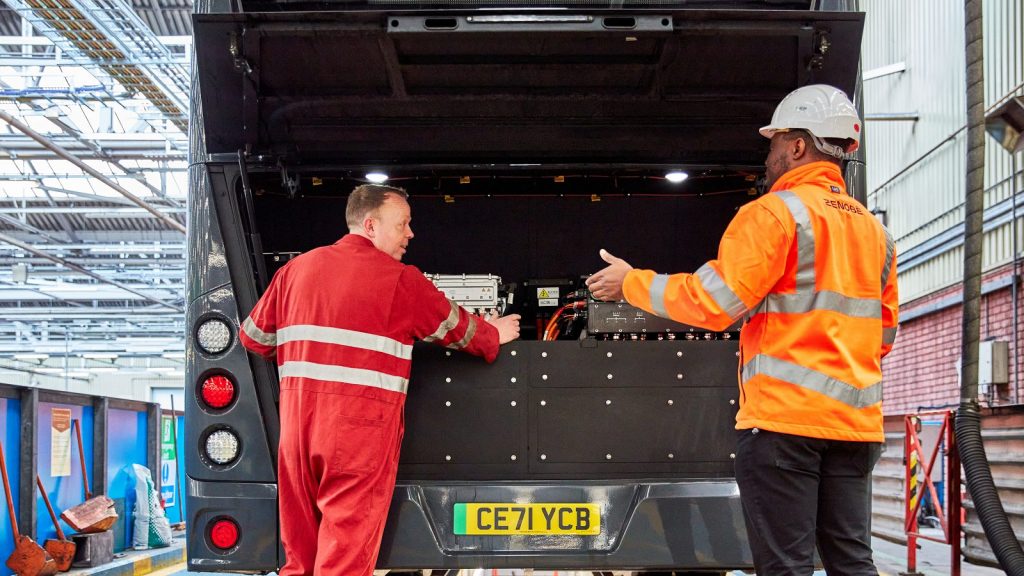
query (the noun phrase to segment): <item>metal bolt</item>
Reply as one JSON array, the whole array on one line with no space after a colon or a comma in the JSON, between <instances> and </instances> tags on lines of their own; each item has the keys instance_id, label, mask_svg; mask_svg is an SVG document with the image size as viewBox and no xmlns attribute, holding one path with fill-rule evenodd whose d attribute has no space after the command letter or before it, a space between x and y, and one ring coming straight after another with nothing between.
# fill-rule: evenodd
<instances>
[{"instance_id":1,"label":"metal bolt","mask_svg":"<svg viewBox=\"0 0 1024 576\"><path fill-rule=\"evenodd\" d=\"M668 399L670 400L667 400L667 404L671 406L672 404L673 406L674 402L672 399Z\"/></svg>"},{"instance_id":2,"label":"metal bolt","mask_svg":"<svg viewBox=\"0 0 1024 576\"><path fill-rule=\"evenodd\" d=\"M606 356L610 358L613 356L613 353L609 351L610 352L607 352Z\"/></svg>"},{"instance_id":3,"label":"metal bolt","mask_svg":"<svg viewBox=\"0 0 1024 576\"><path fill-rule=\"evenodd\" d=\"M446 377L445 380L446 383L451 383L451 381L452 381L450 377Z\"/></svg>"},{"instance_id":4,"label":"metal bolt","mask_svg":"<svg viewBox=\"0 0 1024 576\"><path fill-rule=\"evenodd\" d=\"M548 356L547 352L542 352L541 355L542 357L546 357Z\"/></svg>"},{"instance_id":5,"label":"metal bolt","mask_svg":"<svg viewBox=\"0 0 1024 576\"><path fill-rule=\"evenodd\" d=\"M673 453L669 453L668 456L669 459L674 459L674 455Z\"/></svg>"},{"instance_id":6,"label":"metal bolt","mask_svg":"<svg viewBox=\"0 0 1024 576\"><path fill-rule=\"evenodd\" d=\"M613 374L609 373L606 378L610 380L613 379Z\"/></svg>"},{"instance_id":7,"label":"metal bolt","mask_svg":"<svg viewBox=\"0 0 1024 576\"><path fill-rule=\"evenodd\" d=\"M542 374L542 380L546 380L545 381L548 379L548 375L546 374Z\"/></svg>"},{"instance_id":8,"label":"metal bolt","mask_svg":"<svg viewBox=\"0 0 1024 576\"><path fill-rule=\"evenodd\" d=\"M515 356L517 355L517 351L516 350L512 350L510 353L511 356Z\"/></svg>"},{"instance_id":9,"label":"metal bolt","mask_svg":"<svg viewBox=\"0 0 1024 576\"><path fill-rule=\"evenodd\" d=\"M681 373L677 373L677 377L676 375L677 380L682 380L683 378L683 374Z\"/></svg>"},{"instance_id":10,"label":"metal bolt","mask_svg":"<svg viewBox=\"0 0 1024 576\"><path fill-rule=\"evenodd\" d=\"M510 403L511 406L514 407L518 404L517 403L515 400L512 400Z\"/></svg>"},{"instance_id":11,"label":"metal bolt","mask_svg":"<svg viewBox=\"0 0 1024 576\"><path fill-rule=\"evenodd\" d=\"M676 355L678 356L676 357L682 357L683 354L682 351L677 351Z\"/></svg>"},{"instance_id":12,"label":"metal bolt","mask_svg":"<svg viewBox=\"0 0 1024 576\"><path fill-rule=\"evenodd\" d=\"M445 458L446 461L449 461L453 458L449 455L446 455Z\"/></svg>"},{"instance_id":13,"label":"metal bolt","mask_svg":"<svg viewBox=\"0 0 1024 576\"><path fill-rule=\"evenodd\" d=\"M735 405L736 402L735 399L730 399L729 404L731 405Z\"/></svg>"},{"instance_id":14,"label":"metal bolt","mask_svg":"<svg viewBox=\"0 0 1024 576\"><path fill-rule=\"evenodd\" d=\"M510 380L511 383L516 383L517 381L516 377L511 377Z\"/></svg>"},{"instance_id":15,"label":"metal bolt","mask_svg":"<svg viewBox=\"0 0 1024 576\"><path fill-rule=\"evenodd\" d=\"M545 400L541 400L540 403L541 406L546 406L546 402Z\"/></svg>"},{"instance_id":16,"label":"metal bolt","mask_svg":"<svg viewBox=\"0 0 1024 576\"><path fill-rule=\"evenodd\" d=\"M445 351L445 356L449 356L450 357L451 355L451 351Z\"/></svg>"},{"instance_id":17,"label":"metal bolt","mask_svg":"<svg viewBox=\"0 0 1024 576\"><path fill-rule=\"evenodd\" d=\"M518 457L514 454L510 457L512 461L515 461L517 458Z\"/></svg>"},{"instance_id":18,"label":"metal bolt","mask_svg":"<svg viewBox=\"0 0 1024 576\"><path fill-rule=\"evenodd\" d=\"M547 457L546 454L541 454L540 457L541 460L546 460Z\"/></svg>"},{"instance_id":19,"label":"metal bolt","mask_svg":"<svg viewBox=\"0 0 1024 576\"><path fill-rule=\"evenodd\" d=\"M606 460L610 460L612 459L612 455L610 454L606 454L605 456Z\"/></svg>"},{"instance_id":20,"label":"metal bolt","mask_svg":"<svg viewBox=\"0 0 1024 576\"><path fill-rule=\"evenodd\" d=\"M452 403L450 402L452 401L445 401L445 405L446 407L450 407Z\"/></svg>"},{"instance_id":21,"label":"metal bolt","mask_svg":"<svg viewBox=\"0 0 1024 576\"><path fill-rule=\"evenodd\" d=\"M734 453L730 453L730 459L735 459L735 455Z\"/></svg>"},{"instance_id":22,"label":"metal bolt","mask_svg":"<svg viewBox=\"0 0 1024 576\"><path fill-rule=\"evenodd\" d=\"M607 399L605 403L607 404L605 405L611 405L611 400L609 399Z\"/></svg>"}]
</instances>

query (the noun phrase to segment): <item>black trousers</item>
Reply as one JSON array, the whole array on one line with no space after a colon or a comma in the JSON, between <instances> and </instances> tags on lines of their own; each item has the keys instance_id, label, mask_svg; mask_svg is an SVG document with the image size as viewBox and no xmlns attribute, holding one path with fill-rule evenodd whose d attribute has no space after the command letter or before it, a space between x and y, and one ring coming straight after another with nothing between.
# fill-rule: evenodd
<instances>
[{"instance_id":1,"label":"black trousers","mask_svg":"<svg viewBox=\"0 0 1024 576\"><path fill-rule=\"evenodd\" d=\"M870 545L870 474L880 454L881 444L876 443L824 440L771 432L755 429L739 430L735 466L749 539L757 574L764 576L809 576L814 570L814 550L816 545L828 576L877 576Z\"/></svg>"}]
</instances>

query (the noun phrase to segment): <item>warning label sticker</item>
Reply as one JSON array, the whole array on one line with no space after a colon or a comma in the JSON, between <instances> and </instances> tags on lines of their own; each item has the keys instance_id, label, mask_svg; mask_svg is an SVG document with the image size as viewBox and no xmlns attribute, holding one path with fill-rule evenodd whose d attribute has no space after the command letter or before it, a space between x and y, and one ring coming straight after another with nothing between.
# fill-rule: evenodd
<instances>
[{"instance_id":1,"label":"warning label sticker","mask_svg":"<svg viewBox=\"0 0 1024 576\"><path fill-rule=\"evenodd\" d=\"M559 296L559 287L541 287L537 289L537 298L539 307L551 307L558 306Z\"/></svg>"}]
</instances>

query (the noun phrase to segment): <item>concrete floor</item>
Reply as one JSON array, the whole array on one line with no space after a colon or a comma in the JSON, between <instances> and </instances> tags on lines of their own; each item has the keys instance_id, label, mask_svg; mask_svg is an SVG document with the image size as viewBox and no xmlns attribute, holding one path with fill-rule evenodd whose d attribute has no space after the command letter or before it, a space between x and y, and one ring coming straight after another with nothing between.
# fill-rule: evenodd
<instances>
[{"instance_id":1,"label":"concrete floor","mask_svg":"<svg viewBox=\"0 0 1024 576\"><path fill-rule=\"evenodd\" d=\"M97 568L76 570L68 574L75 576L140 576L147 573L153 576L209 576L209 573L189 573L183 560L182 549L184 542L183 534L178 532L171 548L127 553L113 563ZM917 571L924 576L951 576L950 547L943 544L922 540L917 555ZM876 538L871 542L880 576L899 576L907 570L906 546ZM591 576L592 572L559 571L493 570L480 568L471 570L462 570L459 576ZM1006 573L999 569L974 565L961 562L961 576L1002 576ZM166 558L178 553L177 559L165 566L153 561L157 554ZM815 572L813 576L827 576L823 570ZM733 572L729 576L745 576L743 572ZM627 573L614 573L618 576L631 576Z\"/></svg>"}]
</instances>

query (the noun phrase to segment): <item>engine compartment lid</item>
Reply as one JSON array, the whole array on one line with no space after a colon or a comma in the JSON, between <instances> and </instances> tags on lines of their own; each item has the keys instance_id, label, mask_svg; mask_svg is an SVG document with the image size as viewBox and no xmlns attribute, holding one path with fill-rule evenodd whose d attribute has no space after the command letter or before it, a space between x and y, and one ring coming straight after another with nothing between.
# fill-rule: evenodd
<instances>
[{"instance_id":1,"label":"engine compartment lid","mask_svg":"<svg viewBox=\"0 0 1024 576\"><path fill-rule=\"evenodd\" d=\"M760 165L768 145L756 129L768 122L777 102L793 88L810 83L830 83L852 94L855 89L863 24L863 13L772 10L636 9L570 10L361 10L322 12L273 12L194 15L195 43L202 125L207 153L234 153L240 150L285 158L291 165L339 160L368 164L421 163L616 162Z\"/></svg>"}]
</instances>

